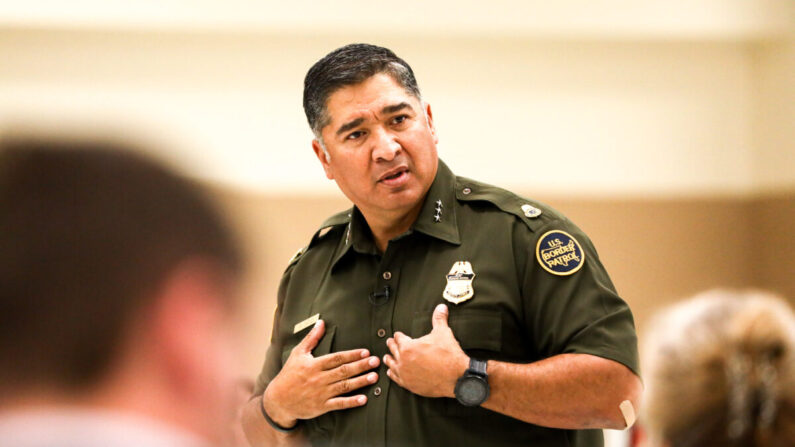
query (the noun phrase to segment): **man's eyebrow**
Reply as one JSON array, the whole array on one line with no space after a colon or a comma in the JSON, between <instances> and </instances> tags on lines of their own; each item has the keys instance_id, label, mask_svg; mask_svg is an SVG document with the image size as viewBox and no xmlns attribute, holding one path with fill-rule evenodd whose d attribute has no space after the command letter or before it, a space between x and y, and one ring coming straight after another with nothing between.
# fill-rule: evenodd
<instances>
[{"instance_id":1,"label":"man's eyebrow","mask_svg":"<svg viewBox=\"0 0 795 447\"><path fill-rule=\"evenodd\" d=\"M408 108L413 110L412 106L406 102L401 102L401 103L385 106L381 111L382 114L391 114L404 109ZM362 118L358 118L344 124L336 131L336 135L342 134L360 125L365 120Z\"/></svg>"},{"instance_id":2,"label":"man's eyebrow","mask_svg":"<svg viewBox=\"0 0 795 447\"><path fill-rule=\"evenodd\" d=\"M349 122L344 124L336 131L336 135L339 135L348 131L360 125L364 120L364 119L360 117L353 120Z\"/></svg>"},{"instance_id":3,"label":"man's eyebrow","mask_svg":"<svg viewBox=\"0 0 795 447\"><path fill-rule=\"evenodd\" d=\"M408 108L413 109L409 103L405 102L400 102L402 103L391 105L386 106L381 110L382 114L389 114L394 113L403 109Z\"/></svg>"}]
</instances>

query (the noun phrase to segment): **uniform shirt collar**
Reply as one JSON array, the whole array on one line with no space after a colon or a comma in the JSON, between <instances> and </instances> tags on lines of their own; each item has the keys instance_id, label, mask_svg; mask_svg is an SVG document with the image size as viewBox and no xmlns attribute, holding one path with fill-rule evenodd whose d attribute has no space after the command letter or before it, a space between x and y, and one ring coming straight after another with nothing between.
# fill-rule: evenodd
<instances>
[{"instance_id":1,"label":"uniform shirt collar","mask_svg":"<svg viewBox=\"0 0 795 447\"><path fill-rule=\"evenodd\" d=\"M458 246L461 242L456 217L455 176L445 163L439 160L436 176L424 199L422 207L416 221L408 231L396 239L402 238L416 231ZM351 249L359 253L375 255L379 253L366 220L355 205L348 214L349 219L337 253L332 264L332 268Z\"/></svg>"},{"instance_id":2,"label":"uniform shirt collar","mask_svg":"<svg viewBox=\"0 0 795 447\"><path fill-rule=\"evenodd\" d=\"M457 203L455 193L455 186L456 180L455 176L445 163L439 160L436 176L425 198L424 203L419 215L411 229L456 245L461 243L456 217L456 209Z\"/></svg>"},{"instance_id":3,"label":"uniform shirt collar","mask_svg":"<svg viewBox=\"0 0 795 447\"><path fill-rule=\"evenodd\" d=\"M349 234L345 234L348 239L347 244L351 245L353 249L359 253L377 255L378 250L370 229L363 215L358 208L354 206L352 212L351 219L348 226Z\"/></svg>"}]
</instances>

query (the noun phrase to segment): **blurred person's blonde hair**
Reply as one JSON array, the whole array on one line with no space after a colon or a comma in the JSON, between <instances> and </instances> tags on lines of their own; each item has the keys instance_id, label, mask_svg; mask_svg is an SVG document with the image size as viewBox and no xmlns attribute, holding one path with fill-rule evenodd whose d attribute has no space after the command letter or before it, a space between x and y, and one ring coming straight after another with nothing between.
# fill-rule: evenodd
<instances>
[{"instance_id":1,"label":"blurred person's blonde hair","mask_svg":"<svg viewBox=\"0 0 795 447\"><path fill-rule=\"evenodd\" d=\"M654 319L647 335L643 353L646 384L645 402L642 415L652 446L684 447L697 446L795 446L795 317L786 302L780 298L764 292L715 290L701 294L669 308Z\"/></svg>"}]
</instances>

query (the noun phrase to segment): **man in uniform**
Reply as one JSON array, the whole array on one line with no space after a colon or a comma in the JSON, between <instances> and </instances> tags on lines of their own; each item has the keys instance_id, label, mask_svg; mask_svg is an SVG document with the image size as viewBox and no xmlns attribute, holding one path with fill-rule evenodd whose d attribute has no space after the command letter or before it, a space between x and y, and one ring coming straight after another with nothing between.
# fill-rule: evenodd
<instances>
[{"instance_id":1,"label":"man in uniform","mask_svg":"<svg viewBox=\"0 0 795 447\"><path fill-rule=\"evenodd\" d=\"M601 446L601 428L624 428L632 423L640 392L635 329L631 312L616 292L589 239L579 228L553 209L493 186L457 176L438 158L431 106L423 102L411 67L388 49L355 43L333 51L310 68L305 80L304 108L316 138L311 145L326 173L355 206L328 219L301 252L290 262L280 285L271 344L251 402L243 415L248 440L335 446L425 446L468 445Z\"/></svg>"}]
</instances>

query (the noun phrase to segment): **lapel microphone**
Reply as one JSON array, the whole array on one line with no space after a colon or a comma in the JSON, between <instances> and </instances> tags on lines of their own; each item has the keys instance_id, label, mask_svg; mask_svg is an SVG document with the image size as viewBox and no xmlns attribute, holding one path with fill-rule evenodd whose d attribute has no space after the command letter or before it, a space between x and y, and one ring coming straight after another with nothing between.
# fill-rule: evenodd
<instances>
[{"instance_id":1,"label":"lapel microphone","mask_svg":"<svg viewBox=\"0 0 795 447\"><path fill-rule=\"evenodd\" d=\"M390 286L384 286L383 291L381 292L376 292L370 293L368 298L371 304L375 306L379 306L385 304L389 299L391 294L391 290Z\"/></svg>"}]
</instances>

